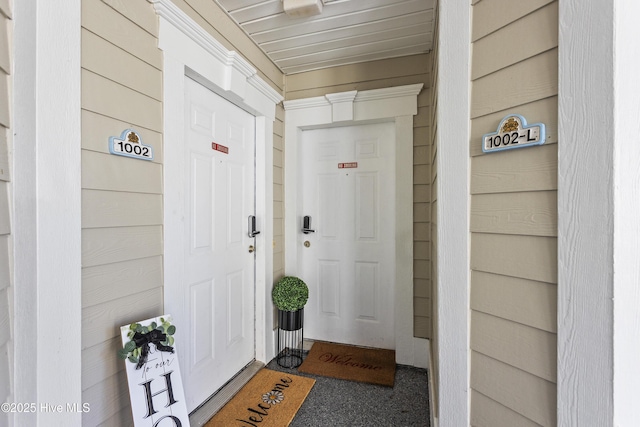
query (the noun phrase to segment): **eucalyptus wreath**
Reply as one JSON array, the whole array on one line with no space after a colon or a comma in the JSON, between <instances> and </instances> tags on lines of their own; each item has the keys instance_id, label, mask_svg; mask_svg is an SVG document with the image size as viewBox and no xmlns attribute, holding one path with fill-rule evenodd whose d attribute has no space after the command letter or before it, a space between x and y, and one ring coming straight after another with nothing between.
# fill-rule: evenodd
<instances>
[{"instance_id":1,"label":"eucalyptus wreath","mask_svg":"<svg viewBox=\"0 0 640 427\"><path fill-rule=\"evenodd\" d=\"M138 323L132 323L129 327L129 331L126 336L130 339L118 352L119 358L128 360L132 363L137 364L137 370L145 363L147 354L149 349L149 343L153 343L158 350L173 352L174 336L176 329L177 328L161 316L159 325L154 321L149 326L144 326Z\"/></svg>"}]
</instances>

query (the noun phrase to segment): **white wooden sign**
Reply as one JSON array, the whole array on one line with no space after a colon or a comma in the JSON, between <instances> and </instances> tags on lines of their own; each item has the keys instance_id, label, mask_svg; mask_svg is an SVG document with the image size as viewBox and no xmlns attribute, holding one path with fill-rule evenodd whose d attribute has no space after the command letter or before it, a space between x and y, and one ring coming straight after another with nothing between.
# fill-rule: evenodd
<instances>
[{"instance_id":1,"label":"white wooden sign","mask_svg":"<svg viewBox=\"0 0 640 427\"><path fill-rule=\"evenodd\" d=\"M500 123L496 132L485 134L482 139L482 149L485 153L526 147L544 144L545 139L545 125L541 123L528 125L525 118L517 114L513 114L505 117Z\"/></svg>"},{"instance_id":2,"label":"white wooden sign","mask_svg":"<svg viewBox=\"0 0 640 427\"><path fill-rule=\"evenodd\" d=\"M119 353L120 358L125 360L134 423L135 427L186 427L190 426L176 349L174 348L176 328L172 323L170 315L166 315L120 327L123 346Z\"/></svg>"},{"instance_id":3,"label":"white wooden sign","mask_svg":"<svg viewBox=\"0 0 640 427\"><path fill-rule=\"evenodd\" d=\"M140 135L131 129L127 129L121 133L121 137L109 137L109 150L111 154L134 158L144 160L153 160L153 149L151 146L143 144Z\"/></svg>"}]
</instances>

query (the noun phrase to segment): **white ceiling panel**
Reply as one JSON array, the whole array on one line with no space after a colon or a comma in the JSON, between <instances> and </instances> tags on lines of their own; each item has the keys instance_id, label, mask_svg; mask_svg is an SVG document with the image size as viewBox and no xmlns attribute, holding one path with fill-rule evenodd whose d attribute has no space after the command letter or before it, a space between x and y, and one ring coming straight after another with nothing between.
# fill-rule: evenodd
<instances>
[{"instance_id":1,"label":"white ceiling panel","mask_svg":"<svg viewBox=\"0 0 640 427\"><path fill-rule=\"evenodd\" d=\"M270 0L268 1L262 1L250 6L237 9L230 12L237 23L244 24L251 21L257 21L271 17L282 13L283 11L282 0Z\"/></svg>"},{"instance_id":2,"label":"white ceiling panel","mask_svg":"<svg viewBox=\"0 0 640 427\"><path fill-rule=\"evenodd\" d=\"M424 53L432 50L435 0L323 0L324 6L321 14L305 18L294 18L285 14L281 0L215 0L238 24L284 73L288 74L359 62Z\"/></svg>"},{"instance_id":3,"label":"white ceiling panel","mask_svg":"<svg viewBox=\"0 0 640 427\"><path fill-rule=\"evenodd\" d=\"M408 2L412 3L419 2L425 2L422 0L351 0L338 3L332 3L325 6L321 14L314 17L313 21L324 21L345 15L363 13L368 11L391 6ZM260 4L274 6L270 9L277 12L267 15L255 17L250 21L237 20L244 26L253 24L257 31L270 25L287 26L296 21L308 21L308 19L302 18L292 18L283 13L279 13L277 11L278 5L282 12L282 0L267 0ZM242 14L242 9L235 12L231 12L233 17Z\"/></svg>"},{"instance_id":4,"label":"white ceiling panel","mask_svg":"<svg viewBox=\"0 0 640 427\"><path fill-rule=\"evenodd\" d=\"M271 52L298 47L302 47L336 40L346 42L347 39L354 39L358 37L369 37L382 32L413 27L417 26L421 26L425 29L430 29L431 25L425 25L431 18L431 12L424 11L407 16L397 17L379 21L375 21L347 27L338 28L324 32L307 34L299 36L262 43L261 46L266 52ZM414 31L419 30L414 28Z\"/></svg>"},{"instance_id":5,"label":"white ceiling panel","mask_svg":"<svg viewBox=\"0 0 640 427\"><path fill-rule=\"evenodd\" d=\"M397 2L397 0L386 0L397 3L378 7L345 12L332 16L324 17L325 12L313 18L298 18L292 19L284 13L245 23L241 26L250 34L277 34L279 38L289 34L296 35L328 30L340 27L349 27L368 22L388 19L392 17L404 16L422 11L421 5L426 0L408 0ZM329 10L330 6L326 6L324 10ZM358 0L348 0L353 3Z\"/></svg>"},{"instance_id":6,"label":"white ceiling panel","mask_svg":"<svg viewBox=\"0 0 640 427\"><path fill-rule=\"evenodd\" d=\"M400 49L404 48L418 54L420 50L427 47L420 43L422 36L412 36L403 38L363 44L318 52L311 53L304 55L284 58L277 61L285 68L295 65L309 64L338 59L350 60L352 58L367 55L374 55L381 52L390 52L396 49ZM410 48L416 47L416 52Z\"/></svg>"},{"instance_id":7,"label":"white ceiling panel","mask_svg":"<svg viewBox=\"0 0 640 427\"><path fill-rule=\"evenodd\" d=\"M285 58L317 53L340 49L346 49L356 46L369 45L373 46L376 43L392 42L401 45L408 41L406 37L417 37L417 44L423 44L425 35L430 37L430 34L424 34L422 31L427 29L422 26L418 29L413 26L409 26L403 28L374 32L347 38L343 37L315 43L299 45L285 49L268 49L270 57L275 60L281 60ZM382 49L382 44L372 49Z\"/></svg>"}]
</instances>

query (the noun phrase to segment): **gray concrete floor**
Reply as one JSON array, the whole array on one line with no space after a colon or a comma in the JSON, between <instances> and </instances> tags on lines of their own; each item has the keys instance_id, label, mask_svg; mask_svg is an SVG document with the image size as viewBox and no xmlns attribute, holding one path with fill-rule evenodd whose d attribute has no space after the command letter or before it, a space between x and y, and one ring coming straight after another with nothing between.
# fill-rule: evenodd
<instances>
[{"instance_id":1,"label":"gray concrete floor","mask_svg":"<svg viewBox=\"0 0 640 427\"><path fill-rule=\"evenodd\" d=\"M267 368L313 378L317 381L289 427L309 427L324 426L349 427L430 427L429 407L428 370L398 365L396 371L395 384L393 388L312 375L298 372L295 368L281 368L274 359L268 364Z\"/></svg>"}]
</instances>

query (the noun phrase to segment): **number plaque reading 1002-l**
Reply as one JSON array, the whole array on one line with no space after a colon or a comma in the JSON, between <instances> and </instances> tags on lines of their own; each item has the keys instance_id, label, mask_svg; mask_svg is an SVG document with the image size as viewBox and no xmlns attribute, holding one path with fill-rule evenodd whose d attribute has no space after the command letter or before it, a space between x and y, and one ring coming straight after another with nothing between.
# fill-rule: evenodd
<instances>
[{"instance_id":1,"label":"number plaque reading 1002-l","mask_svg":"<svg viewBox=\"0 0 640 427\"><path fill-rule=\"evenodd\" d=\"M120 138L114 137L109 137L109 150L111 154L146 160L153 160L153 150L151 146L143 144L139 135L135 131L128 129L123 131Z\"/></svg>"},{"instance_id":2,"label":"number plaque reading 1002-l","mask_svg":"<svg viewBox=\"0 0 640 427\"><path fill-rule=\"evenodd\" d=\"M541 123L527 125L526 119L522 115L513 114L505 117L500 123L496 132L485 134L482 139L482 149L485 153L525 147L544 144L545 140L545 125Z\"/></svg>"}]
</instances>

